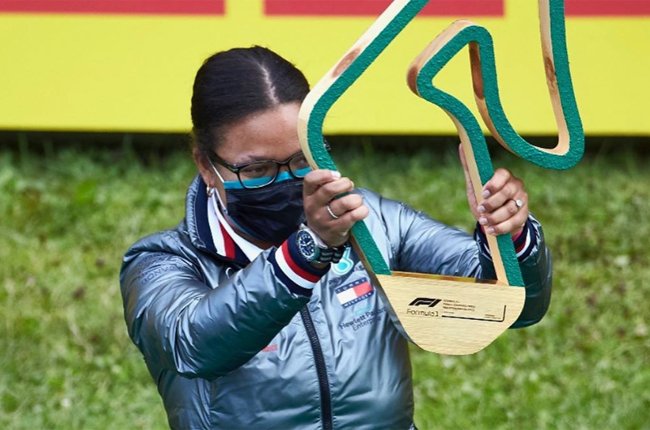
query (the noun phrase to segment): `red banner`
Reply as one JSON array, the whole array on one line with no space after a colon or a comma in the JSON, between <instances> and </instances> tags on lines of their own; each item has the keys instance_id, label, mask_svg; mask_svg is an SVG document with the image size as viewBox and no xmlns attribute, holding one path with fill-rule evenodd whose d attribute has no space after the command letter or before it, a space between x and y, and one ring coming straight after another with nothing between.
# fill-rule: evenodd
<instances>
[{"instance_id":1,"label":"red banner","mask_svg":"<svg viewBox=\"0 0 650 430\"><path fill-rule=\"evenodd\" d=\"M0 0L0 13L120 14L206 15L223 15L225 11L225 0ZM267 15L304 16L376 16L382 13L392 0L264 0L264 11ZM599 16L603 17L650 16L650 0L565 0L567 16ZM422 14L428 16L470 17L475 16L504 16L506 0L432 0L430 4L424 8Z\"/></svg>"},{"instance_id":2,"label":"red banner","mask_svg":"<svg viewBox=\"0 0 650 430\"><path fill-rule=\"evenodd\" d=\"M391 2L391 0L265 0L265 14L270 15L309 15L332 16L377 16L383 12ZM432 0L430 4L425 7L421 14L431 16L504 16L504 0Z\"/></svg>"},{"instance_id":3,"label":"red banner","mask_svg":"<svg viewBox=\"0 0 650 430\"><path fill-rule=\"evenodd\" d=\"M224 0L0 0L0 12L11 13L39 13L86 14L153 14L176 15L222 15L225 9Z\"/></svg>"},{"instance_id":4,"label":"red banner","mask_svg":"<svg viewBox=\"0 0 650 430\"><path fill-rule=\"evenodd\" d=\"M566 0L566 13L570 16L601 16L605 17L612 16L650 16L650 0Z\"/></svg>"}]
</instances>

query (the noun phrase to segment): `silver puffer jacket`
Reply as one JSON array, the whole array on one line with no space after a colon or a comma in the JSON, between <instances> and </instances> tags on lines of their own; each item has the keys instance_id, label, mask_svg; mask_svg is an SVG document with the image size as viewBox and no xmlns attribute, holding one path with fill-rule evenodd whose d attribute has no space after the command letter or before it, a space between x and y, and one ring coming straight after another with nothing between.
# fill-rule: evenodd
<instances>
[{"instance_id":1,"label":"silver puffer jacket","mask_svg":"<svg viewBox=\"0 0 650 430\"><path fill-rule=\"evenodd\" d=\"M396 330L379 295L367 285L368 275L353 251L342 262L321 273L298 261L290 239L281 247L265 250L250 262L241 252L222 256L215 246L208 221L208 202L203 181L197 175L187 193L185 218L176 229L156 233L139 241L125 255L120 277L125 317L131 339L140 350L162 397L171 429L413 429L413 396L408 343ZM480 233L470 234L441 224L403 204L360 189L370 213L366 223L384 257L393 270L496 279ZM524 311L515 326L521 327L539 322L549 306L551 287L551 262L540 225L531 217L528 224L528 249L519 254L527 295ZM345 292L361 285L355 296ZM315 280L311 289L306 281Z\"/></svg>"}]
</instances>

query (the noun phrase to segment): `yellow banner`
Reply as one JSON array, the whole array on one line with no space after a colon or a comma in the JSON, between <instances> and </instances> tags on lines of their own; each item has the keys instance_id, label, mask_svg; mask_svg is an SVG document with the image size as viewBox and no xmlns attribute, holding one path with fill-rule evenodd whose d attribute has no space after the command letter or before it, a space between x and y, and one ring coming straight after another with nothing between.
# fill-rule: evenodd
<instances>
[{"instance_id":1,"label":"yellow banner","mask_svg":"<svg viewBox=\"0 0 650 430\"><path fill-rule=\"evenodd\" d=\"M224 10L218 13L179 15L173 13L133 14L112 12L108 14L8 12L0 13L0 129L43 130L184 132L190 129L190 101L194 75L204 59L216 51L255 44L269 47L298 65L314 84L377 18L351 12L346 16L273 15L264 0L226 0ZM650 85L647 78L650 71L650 16L638 16L572 16L567 19L568 44L575 90L587 135L650 135ZM415 20L332 110L325 131L332 134L456 134L452 123L444 114L411 94L406 85L406 69L413 59L454 17L426 15ZM505 0L502 16L489 13L454 18L469 18L488 28L494 36L501 95L505 110L519 134L544 135L556 132L544 78L536 4L534 0ZM473 106L473 97L468 58L457 58L447 67L439 81L441 87Z\"/></svg>"}]
</instances>

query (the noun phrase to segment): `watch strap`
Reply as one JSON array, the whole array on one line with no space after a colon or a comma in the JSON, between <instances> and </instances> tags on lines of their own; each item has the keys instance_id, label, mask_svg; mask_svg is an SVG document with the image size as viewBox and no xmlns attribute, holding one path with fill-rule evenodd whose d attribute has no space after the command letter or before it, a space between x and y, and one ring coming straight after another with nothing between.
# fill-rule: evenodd
<instances>
[{"instance_id":1,"label":"watch strap","mask_svg":"<svg viewBox=\"0 0 650 430\"><path fill-rule=\"evenodd\" d=\"M332 263L335 264L339 262L344 254L347 247L347 243L340 246L331 248L324 249L320 249L320 253L314 262L322 264Z\"/></svg>"}]
</instances>

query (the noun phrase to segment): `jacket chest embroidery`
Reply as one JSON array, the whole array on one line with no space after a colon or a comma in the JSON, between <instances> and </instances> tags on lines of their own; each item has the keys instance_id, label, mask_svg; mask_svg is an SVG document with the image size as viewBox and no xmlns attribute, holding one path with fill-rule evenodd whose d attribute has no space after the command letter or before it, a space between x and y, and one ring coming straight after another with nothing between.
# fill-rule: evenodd
<instances>
[{"instance_id":1,"label":"jacket chest embroidery","mask_svg":"<svg viewBox=\"0 0 650 430\"><path fill-rule=\"evenodd\" d=\"M353 305L369 298L374 294L374 289L366 277L365 277L342 286L335 289L335 293L340 304L345 308Z\"/></svg>"},{"instance_id":2,"label":"jacket chest embroidery","mask_svg":"<svg viewBox=\"0 0 650 430\"><path fill-rule=\"evenodd\" d=\"M261 352L266 353L273 352L277 352L278 350L278 344L271 344L261 350Z\"/></svg>"},{"instance_id":3,"label":"jacket chest embroidery","mask_svg":"<svg viewBox=\"0 0 650 430\"><path fill-rule=\"evenodd\" d=\"M337 275L342 276L346 274L352 270L354 266L354 260L350 259L351 247L347 247L340 261L336 264L332 266L331 270Z\"/></svg>"},{"instance_id":4,"label":"jacket chest embroidery","mask_svg":"<svg viewBox=\"0 0 650 430\"><path fill-rule=\"evenodd\" d=\"M364 327L374 324L382 318L386 312L386 308L373 308L369 306L369 307L362 309L363 312L356 312L354 317L343 321L338 325L339 329L352 329L354 332Z\"/></svg>"}]
</instances>

